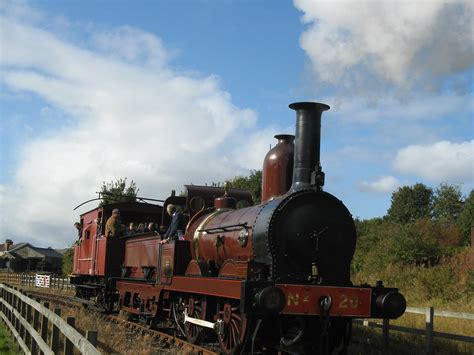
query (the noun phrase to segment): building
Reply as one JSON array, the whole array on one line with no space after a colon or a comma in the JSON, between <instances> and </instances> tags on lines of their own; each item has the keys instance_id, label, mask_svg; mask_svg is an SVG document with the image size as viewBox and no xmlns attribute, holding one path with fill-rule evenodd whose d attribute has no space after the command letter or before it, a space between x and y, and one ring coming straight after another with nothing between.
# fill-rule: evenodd
<instances>
[{"instance_id":1,"label":"building","mask_svg":"<svg viewBox=\"0 0 474 355\"><path fill-rule=\"evenodd\" d=\"M42 248L36 247L28 243L23 243L13 244L12 240L7 239L4 244L0 245L0 269L14 272L37 271L47 271L55 273L60 273L62 268L62 261L63 255L51 248Z\"/></svg>"}]
</instances>

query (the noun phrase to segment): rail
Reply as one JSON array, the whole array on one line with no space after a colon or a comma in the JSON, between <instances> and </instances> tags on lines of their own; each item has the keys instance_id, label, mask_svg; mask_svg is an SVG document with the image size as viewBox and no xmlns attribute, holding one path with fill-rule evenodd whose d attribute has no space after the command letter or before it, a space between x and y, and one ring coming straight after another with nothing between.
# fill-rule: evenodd
<instances>
[{"instance_id":1,"label":"rail","mask_svg":"<svg viewBox=\"0 0 474 355\"><path fill-rule=\"evenodd\" d=\"M43 302L43 304L28 297L23 293L0 282L0 316L2 320L11 332L22 351L26 354L36 354L39 350L44 354L52 355L59 352L62 337L64 354L74 354L74 347L82 354L88 354L93 355L101 353L97 348L98 339L97 331L93 330L86 330L86 336L81 335L75 328L75 317L69 317L65 320L61 318L61 309L56 307L53 311L49 309L49 302Z\"/></svg>"},{"instance_id":2,"label":"rail","mask_svg":"<svg viewBox=\"0 0 474 355\"><path fill-rule=\"evenodd\" d=\"M44 274L40 272L36 274L18 273L0 272L0 283L4 283L12 285L24 286L37 287L44 287L58 289L72 289L75 287L70 282L68 278L63 278L52 275Z\"/></svg>"},{"instance_id":3,"label":"rail","mask_svg":"<svg viewBox=\"0 0 474 355\"><path fill-rule=\"evenodd\" d=\"M382 323L359 319L355 319L354 323L369 327L382 329L384 349L389 347L389 331L392 330L413 334L426 335L425 351L429 354L433 353L433 338L437 337L452 340L470 343L474 343L474 337L434 331L434 316L470 320L474 320L474 314L470 313L461 312L435 311L433 307L420 308L412 307L407 307L406 313L417 314L422 314L426 316L425 329L407 327L395 325L390 325L389 319L384 319Z\"/></svg>"}]
</instances>

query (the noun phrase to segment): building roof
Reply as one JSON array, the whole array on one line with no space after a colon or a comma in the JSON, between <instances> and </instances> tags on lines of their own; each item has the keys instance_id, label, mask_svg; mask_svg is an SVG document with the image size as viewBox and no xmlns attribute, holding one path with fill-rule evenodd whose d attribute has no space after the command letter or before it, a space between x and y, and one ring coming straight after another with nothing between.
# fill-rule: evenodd
<instances>
[{"instance_id":1,"label":"building roof","mask_svg":"<svg viewBox=\"0 0 474 355\"><path fill-rule=\"evenodd\" d=\"M26 258L34 257L38 257L39 255L43 255L44 257L55 258L62 258L63 256L52 248L42 248L36 247L28 243L18 243L9 248L8 252L4 252L6 255L10 253L17 257ZM24 252L23 248L30 248Z\"/></svg>"},{"instance_id":2,"label":"building roof","mask_svg":"<svg viewBox=\"0 0 474 355\"><path fill-rule=\"evenodd\" d=\"M55 251L63 256L64 256L64 254L71 248L64 248L62 249L54 249Z\"/></svg>"}]
</instances>

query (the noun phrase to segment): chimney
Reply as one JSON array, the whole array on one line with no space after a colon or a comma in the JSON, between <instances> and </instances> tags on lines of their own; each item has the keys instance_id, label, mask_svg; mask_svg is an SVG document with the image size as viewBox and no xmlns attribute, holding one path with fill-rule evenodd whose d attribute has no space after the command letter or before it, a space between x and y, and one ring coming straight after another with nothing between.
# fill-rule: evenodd
<instances>
[{"instance_id":1,"label":"chimney","mask_svg":"<svg viewBox=\"0 0 474 355\"><path fill-rule=\"evenodd\" d=\"M13 241L9 239L6 239L4 244L5 248L4 246L4 251L8 251L11 245L13 245Z\"/></svg>"},{"instance_id":2,"label":"chimney","mask_svg":"<svg viewBox=\"0 0 474 355\"><path fill-rule=\"evenodd\" d=\"M297 118L296 123L296 133L295 144L294 161L293 178L291 190L293 191L301 189L315 187L320 191L324 183L324 174L321 169L320 156L321 120L322 113L330 108L327 104L308 102L299 102L288 105L290 108L296 111Z\"/></svg>"}]
</instances>

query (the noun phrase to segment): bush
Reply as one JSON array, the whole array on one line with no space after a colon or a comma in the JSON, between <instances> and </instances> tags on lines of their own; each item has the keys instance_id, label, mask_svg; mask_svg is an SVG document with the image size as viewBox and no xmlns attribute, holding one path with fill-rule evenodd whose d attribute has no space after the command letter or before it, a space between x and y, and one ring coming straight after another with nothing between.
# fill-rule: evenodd
<instances>
[{"instance_id":1,"label":"bush","mask_svg":"<svg viewBox=\"0 0 474 355\"><path fill-rule=\"evenodd\" d=\"M439 265L432 268L420 268L417 285L418 284L426 299L438 298L444 301L452 301L459 297L458 291L459 285L459 281L453 269L448 265Z\"/></svg>"},{"instance_id":2,"label":"bush","mask_svg":"<svg viewBox=\"0 0 474 355\"><path fill-rule=\"evenodd\" d=\"M63 256L62 263L62 270L63 276L67 277L68 275L72 273L73 264L74 248L72 247L67 249Z\"/></svg>"}]
</instances>

